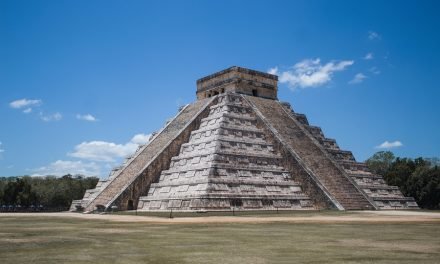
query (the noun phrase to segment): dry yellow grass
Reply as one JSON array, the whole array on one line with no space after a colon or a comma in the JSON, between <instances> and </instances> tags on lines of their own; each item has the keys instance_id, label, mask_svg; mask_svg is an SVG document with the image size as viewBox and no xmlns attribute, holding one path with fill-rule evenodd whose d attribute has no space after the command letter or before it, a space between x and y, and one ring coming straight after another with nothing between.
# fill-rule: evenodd
<instances>
[{"instance_id":1,"label":"dry yellow grass","mask_svg":"<svg viewBox=\"0 0 440 264\"><path fill-rule=\"evenodd\" d=\"M316 213L286 213L279 216L256 215L237 217L223 216L167 219L156 217L143 217L127 215L85 215L65 213L53 214L0 215L0 255L1 263L417 263L437 263L440 258L440 214L410 213L320 213Z\"/></svg>"}]
</instances>

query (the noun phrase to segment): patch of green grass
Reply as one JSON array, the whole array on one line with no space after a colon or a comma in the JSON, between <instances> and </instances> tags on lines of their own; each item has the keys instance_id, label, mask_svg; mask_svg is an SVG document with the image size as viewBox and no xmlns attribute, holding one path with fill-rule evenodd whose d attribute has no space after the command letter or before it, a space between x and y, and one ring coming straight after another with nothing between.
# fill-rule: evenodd
<instances>
[{"instance_id":1,"label":"patch of green grass","mask_svg":"<svg viewBox=\"0 0 440 264\"><path fill-rule=\"evenodd\" d=\"M106 221L69 218L27 217L0 217L0 262L5 263L418 263L438 263L440 256L440 227L438 223L428 224L305 224L283 223L257 224L176 224L121 223Z\"/></svg>"}]
</instances>

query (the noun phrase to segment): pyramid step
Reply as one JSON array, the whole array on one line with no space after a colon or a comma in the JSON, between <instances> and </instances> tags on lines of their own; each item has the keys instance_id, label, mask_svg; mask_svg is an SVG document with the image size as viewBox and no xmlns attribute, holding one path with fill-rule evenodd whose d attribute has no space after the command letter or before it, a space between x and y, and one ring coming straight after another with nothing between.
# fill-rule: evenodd
<instances>
[{"instance_id":1,"label":"pyramid step","mask_svg":"<svg viewBox=\"0 0 440 264\"><path fill-rule=\"evenodd\" d=\"M259 114L263 121L270 124L269 128L277 135L282 144L288 146L300 162L306 166L308 172L313 174L312 180L318 180L317 187L320 184L324 185L326 189L321 191L337 199L342 191L348 194L346 196L353 194L359 194L356 198L365 204L374 207L354 184L344 170L340 168L337 164L320 144L307 132L312 130L315 137L319 136L324 141L324 137L320 128L310 126L306 129L289 114L277 101L264 99L256 97L245 96L245 98L252 104Z\"/></svg>"},{"instance_id":2,"label":"pyramid step","mask_svg":"<svg viewBox=\"0 0 440 264\"><path fill-rule=\"evenodd\" d=\"M196 207L201 208L224 208L236 203L248 208L259 208L274 209L279 206L287 208L304 208L313 209L308 196L303 193L298 183L294 181L286 169L279 166L282 156L273 149L273 142L268 140L264 130L255 126L238 126L229 124L223 121L237 108L232 107L223 107L221 112L212 111L220 107L211 107L211 112L204 120L215 120L210 118L213 114L217 120L224 120L220 122L214 121L204 128L193 131L188 143L183 144L179 155L171 158L173 162L169 170L163 171L158 183L152 184L149 194L141 199L145 202L139 205L139 210L167 210L171 208L175 210L183 210ZM212 131L221 129L234 130L240 133L259 132L259 144L265 146L265 150L256 150L250 147L255 140L254 138L235 138L231 140L223 135L210 136L210 141L200 145L196 148L191 147L202 140L194 136L201 131ZM234 101L234 97L242 99L242 97L235 95L219 96L219 101L224 101L226 96L227 101ZM208 162L199 161L199 157L208 153L211 157ZM250 116L251 112L245 111L232 113L236 115ZM241 103L241 109L252 109L247 105ZM228 142L239 142L233 145Z\"/></svg>"},{"instance_id":3,"label":"pyramid step","mask_svg":"<svg viewBox=\"0 0 440 264\"><path fill-rule=\"evenodd\" d=\"M149 176L141 173L145 166L152 163L154 159L157 159L158 155L165 147L172 143L175 137L179 136L179 133L183 128L188 127L189 123L196 119L199 114L214 100L212 99L205 100L200 100L185 108L171 121L167 123L166 127L153 138L135 157L110 180L107 185L101 188L94 199L89 202L86 208L87 211L94 211L96 205L102 205L106 206L124 193L125 189L135 182L140 177L146 177ZM136 189L136 193L133 194L139 197L141 193L145 192L148 187L148 184ZM125 203L119 206L121 209L127 206ZM143 179L144 183L147 179Z\"/></svg>"}]
</instances>

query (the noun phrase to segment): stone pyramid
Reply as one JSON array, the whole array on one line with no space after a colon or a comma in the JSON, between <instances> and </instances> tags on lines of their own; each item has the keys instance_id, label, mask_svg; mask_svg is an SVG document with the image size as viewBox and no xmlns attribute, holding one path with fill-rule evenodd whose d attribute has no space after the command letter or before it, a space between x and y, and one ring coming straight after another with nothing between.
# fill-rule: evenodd
<instances>
[{"instance_id":1,"label":"stone pyramid","mask_svg":"<svg viewBox=\"0 0 440 264\"><path fill-rule=\"evenodd\" d=\"M228 210L233 206L251 209L273 209L277 208L288 209L304 209L313 208L309 198L302 191L298 183L294 181L289 172L283 167L281 155L275 150L271 138L258 121L250 106L241 96L229 92L218 96L215 104L210 107L209 115L201 120L200 128L192 132L188 143L183 143L179 154L171 159L170 169L163 171L158 182L151 184L148 195L140 198L138 208L148 210Z\"/></svg>"},{"instance_id":2,"label":"stone pyramid","mask_svg":"<svg viewBox=\"0 0 440 264\"><path fill-rule=\"evenodd\" d=\"M235 208L242 210L263 210L280 209L289 210L334 208L339 210L390 209L418 209L413 198L403 196L397 187L387 185L381 176L372 174L364 164L356 161L351 152L340 149L335 140L326 138L319 127L309 125L306 116L294 112L290 106L277 100L277 76L239 67L232 67L197 81L197 101L185 107L152 138L149 143L142 147L120 167L113 170L107 180L101 180L94 190L88 190L82 200L73 201L71 210L84 210L88 212L113 208L125 210L169 211L229 210Z\"/></svg>"}]
</instances>

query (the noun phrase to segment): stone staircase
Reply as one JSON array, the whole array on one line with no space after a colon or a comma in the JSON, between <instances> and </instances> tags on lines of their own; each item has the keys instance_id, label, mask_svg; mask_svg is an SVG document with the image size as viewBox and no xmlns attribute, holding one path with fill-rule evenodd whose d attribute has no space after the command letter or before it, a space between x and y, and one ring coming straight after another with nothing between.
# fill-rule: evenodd
<instances>
[{"instance_id":1,"label":"stone staircase","mask_svg":"<svg viewBox=\"0 0 440 264\"><path fill-rule=\"evenodd\" d=\"M245 96L246 99L253 105L255 109L268 124L270 124L270 128L279 138L282 142L290 147L296 154L296 156L310 174L314 181L318 181L318 185L323 186L323 191L336 200L335 206L340 209L353 210L375 209L375 207L362 191L358 188L342 167L336 163L320 144L304 127L300 122L293 118L280 102L257 97ZM306 116L302 116L303 121Z\"/></svg>"},{"instance_id":2,"label":"stone staircase","mask_svg":"<svg viewBox=\"0 0 440 264\"><path fill-rule=\"evenodd\" d=\"M148 144L143 147L118 170L96 191L90 200L86 198L87 203L84 207L86 212L95 211L99 206L104 210L115 204L120 210L134 209L129 207L135 207L139 196L146 193L149 187L148 182L152 182L155 176L154 173L145 173L149 170L156 171L168 166L170 162L165 159L158 160L159 164L155 163L163 152L166 147L173 143L179 145L172 148L177 149L184 142L180 142L175 138L182 134L182 130L186 128L212 101L212 99L206 99L197 101L181 110L175 118L166 124L164 128L152 138ZM145 184L133 184L137 181L141 181ZM124 193L127 198L120 199ZM149 168L153 166L154 164L156 168ZM127 204L130 200L132 204Z\"/></svg>"},{"instance_id":3,"label":"stone staircase","mask_svg":"<svg viewBox=\"0 0 440 264\"><path fill-rule=\"evenodd\" d=\"M200 127L191 132L191 136L188 143L182 144L179 154L171 159L170 169L162 171L159 181L151 185L148 195L140 198L137 210L156 211L172 210L179 211L210 210L230 210L234 207L238 210L307 210L314 209L313 204L308 196L303 193L300 185L292 179L291 175L281 164L282 157L275 149L264 129L258 127L258 121L253 110L239 94L227 94L218 95L217 103L211 106L209 115L201 120Z\"/></svg>"},{"instance_id":4,"label":"stone staircase","mask_svg":"<svg viewBox=\"0 0 440 264\"><path fill-rule=\"evenodd\" d=\"M351 151L341 150L335 139L326 138L320 127L310 125L305 115L294 112L289 104L283 103L283 105L292 118L296 119L319 143L333 158L345 171L355 184L374 203L377 208L382 209L419 209L419 208L413 197L404 197L397 186L390 186L386 184L382 176L371 173L367 167L366 164L356 161Z\"/></svg>"}]
</instances>

